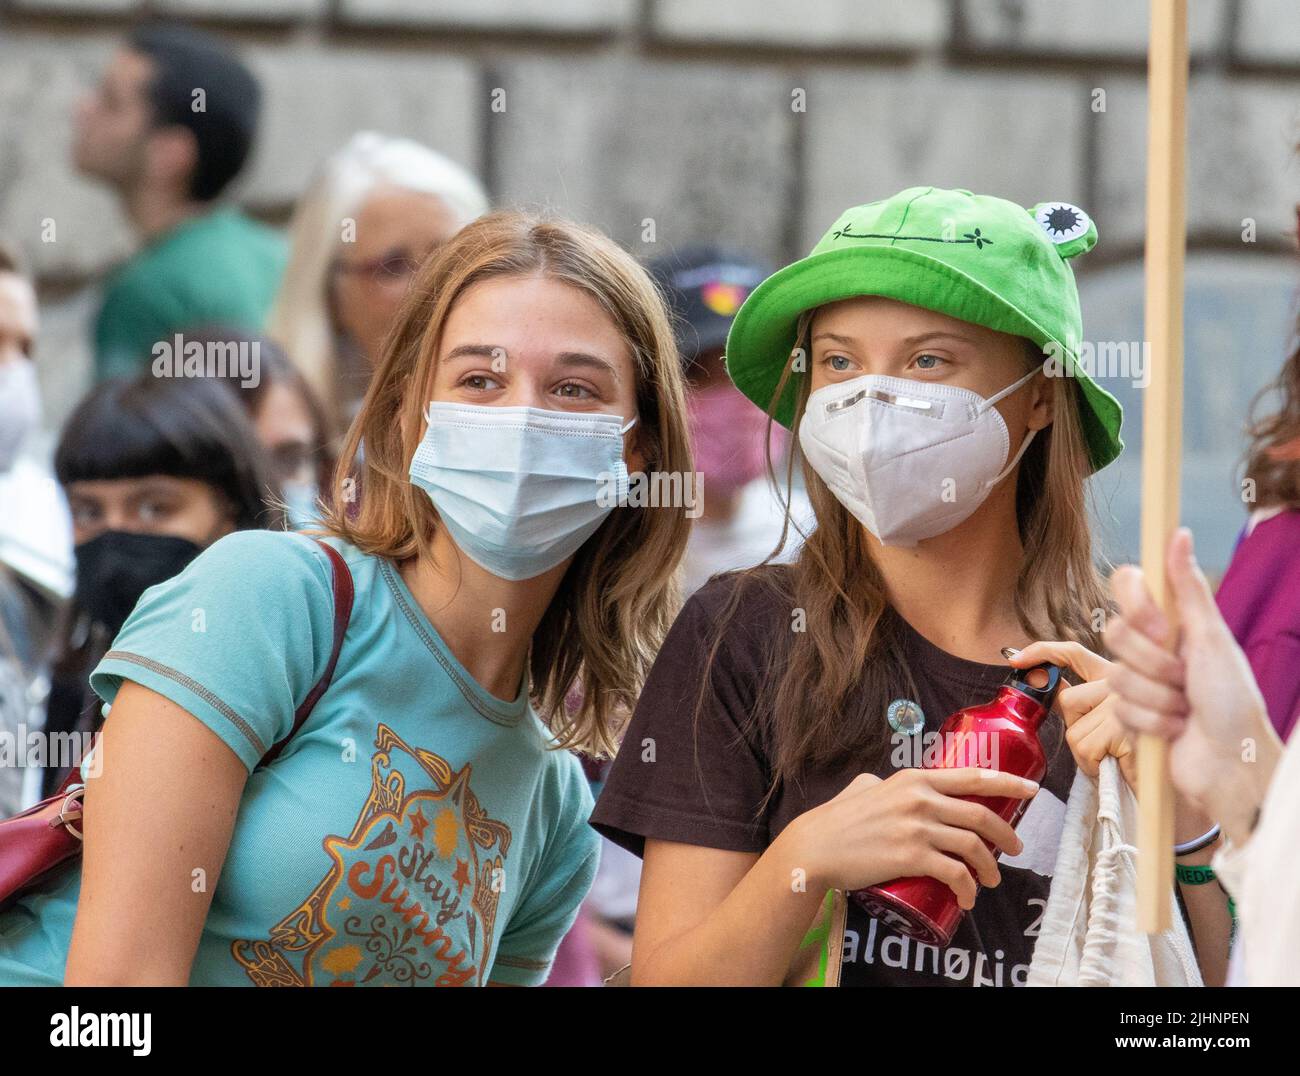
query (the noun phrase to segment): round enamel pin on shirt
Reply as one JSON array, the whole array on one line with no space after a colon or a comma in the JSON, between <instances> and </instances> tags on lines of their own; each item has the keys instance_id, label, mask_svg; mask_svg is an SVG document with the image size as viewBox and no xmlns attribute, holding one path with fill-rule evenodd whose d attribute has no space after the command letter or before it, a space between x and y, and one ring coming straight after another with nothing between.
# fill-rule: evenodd
<instances>
[{"instance_id":1,"label":"round enamel pin on shirt","mask_svg":"<svg viewBox=\"0 0 1300 1076\"><path fill-rule=\"evenodd\" d=\"M896 732L910 736L915 735L923 729L925 721L924 713L920 705L911 699L899 698L892 701L888 706L886 715L890 727Z\"/></svg>"}]
</instances>

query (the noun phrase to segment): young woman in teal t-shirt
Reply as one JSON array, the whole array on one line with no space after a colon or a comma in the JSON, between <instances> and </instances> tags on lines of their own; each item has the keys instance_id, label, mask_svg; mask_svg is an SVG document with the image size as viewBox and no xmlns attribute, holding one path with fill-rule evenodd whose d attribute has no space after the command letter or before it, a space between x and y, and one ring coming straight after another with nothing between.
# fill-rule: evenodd
<instances>
[{"instance_id":1,"label":"young woman in teal t-shirt","mask_svg":"<svg viewBox=\"0 0 1300 1076\"><path fill-rule=\"evenodd\" d=\"M345 560L356 594L332 681L306 722L269 766L261 758L291 730L294 712L321 679L331 658L335 603L330 556L320 543L298 534L239 534L215 543L176 580L146 592L91 680L112 710L87 775L84 860L0 916L0 982L89 984L538 985L595 872L598 839L587 823L592 798L571 749L609 750L617 714L630 708L675 609L675 573L689 526L682 506L640 511L619 500L633 471L685 473L690 467L679 367L667 318L651 281L629 256L603 236L566 223L501 212L472 223L420 269L346 446L321 538ZM565 697L576 685L582 704L566 709Z\"/></svg>"}]
</instances>

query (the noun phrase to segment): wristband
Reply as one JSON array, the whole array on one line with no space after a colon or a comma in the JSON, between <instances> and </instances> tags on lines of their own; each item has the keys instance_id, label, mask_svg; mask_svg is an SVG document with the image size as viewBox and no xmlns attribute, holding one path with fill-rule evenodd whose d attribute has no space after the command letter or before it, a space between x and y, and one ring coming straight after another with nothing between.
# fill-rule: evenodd
<instances>
[{"instance_id":1,"label":"wristband","mask_svg":"<svg viewBox=\"0 0 1300 1076\"><path fill-rule=\"evenodd\" d=\"M1202 850L1208 847L1218 840L1221 834L1221 827L1216 823L1211 829L1201 836L1190 841L1180 844L1175 844L1174 849L1175 856L1181 856L1191 854Z\"/></svg>"},{"instance_id":2,"label":"wristband","mask_svg":"<svg viewBox=\"0 0 1300 1076\"><path fill-rule=\"evenodd\" d=\"M1203 885L1216 880L1216 874L1210 866L1191 866L1179 864L1175 864L1175 875L1179 883L1194 886ZM1237 919L1235 903L1231 895L1227 895L1227 907L1231 921L1229 947L1235 942L1237 930Z\"/></svg>"},{"instance_id":3,"label":"wristband","mask_svg":"<svg viewBox=\"0 0 1300 1076\"><path fill-rule=\"evenodd\" d=\"M1175 876L1179 883L1192 886L1203 885L1216 880L1216 874L1210 866L1191 866L1175 863Z\"/></svg>"}]
</instances>

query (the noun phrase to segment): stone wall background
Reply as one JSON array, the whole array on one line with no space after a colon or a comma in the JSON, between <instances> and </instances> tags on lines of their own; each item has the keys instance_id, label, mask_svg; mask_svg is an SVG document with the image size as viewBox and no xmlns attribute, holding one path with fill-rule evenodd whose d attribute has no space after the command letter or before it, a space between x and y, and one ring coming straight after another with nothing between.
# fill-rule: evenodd
<instances>
[{"instance_id":1,"label":"stone wall background","mask_svg":"<svg viewBox=\"0 0 1300 1076\"><path fill-rule=\"evenodd\" d=\"M1101 244L1077 265L1082 279L1141 257L1144 205L1146 3L1138 0L431 0L0 0L0 234L21 244L37 268L47 317L40 358L52 422L60 421L87 383L86 322L96 306L95 281L132 249L132 239L111 196L72 173L68 151L71 107L134 19L150 14L190 18L239 44L265 82L268 96L261 143L234 196L262 218L281 223L317 163L359 128L419 138L480 172L497 201L541 204L598 225L638 254L652 254L689 240L712 239L752 249L776 262L803 254L841 209L922 181L998 194L1026 203L1059 198L1084 206L1098 222ZM1190 249L1273 259L1289 248L1300 191L1300 4L1293 0L1192 0L1189 196ZM42 220L57 224L57 241L41 242ZM1241 241L1245 219L1257 222L1256 243ZM505 90L505 112L491 109L495 90ZM644 242L646 220L654 221L655 243Z\"/></svg>"}]
</instances>

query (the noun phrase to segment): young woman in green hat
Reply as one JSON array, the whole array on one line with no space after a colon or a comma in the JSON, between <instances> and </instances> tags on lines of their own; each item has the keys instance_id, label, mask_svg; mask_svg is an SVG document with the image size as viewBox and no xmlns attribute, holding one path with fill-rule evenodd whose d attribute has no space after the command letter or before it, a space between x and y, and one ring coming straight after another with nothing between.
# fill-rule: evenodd
<instances>
[{"instance_id":1,"label":"young woman in green hat","mask_svg":"<svg viewBox=\"0 0 1300 1076\"><path fill-rule=\"evenodd\" d=\"M728 370L740 390L795 432L816 523L793 566L770 564L716 578L688 602L658 656L593 817L597 829L645 858L632 966L632 983L1004 986L1024 983L1050 884L1075 764L1095 774L1104 755L1116 754L1131 780L1134 756L1116 720L1098 709L1110 663L1096 653L1109 604L1094 562L1085 508L1085 479L1120 453L1120 406L1076 364L1082 319L1068 259L1093 247L1097 230L1084 212L1063 202L1025 208L965 191L916 188L845 212L808 257L770 276L744 302L727 341ZM1021 668L1047 660L1071 666L1081 682L1062 691L1041 735L1050 764L1040 788L1006 773L917 769L919 743L956 709L989 699L1010 671L999 656L1010 645ZM899 934L836 894L918 873L948 883L968 912L948 947L925 945ZM1224 900L1203 892L1185 895L1207 980L1221 975L1230 921ZM1033 797L1016 830L962 795ZM1189 841L1212 829L1208 821L1180 811L1178 839ZM1212 846L1182 862L1208 862Z\"/></svg>"}]
</instances>

